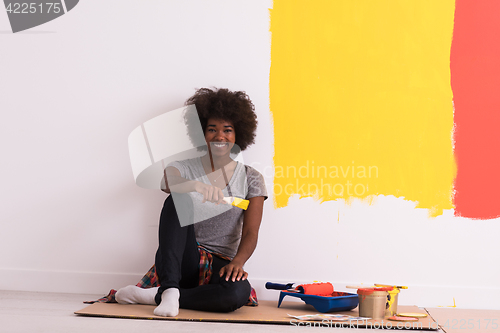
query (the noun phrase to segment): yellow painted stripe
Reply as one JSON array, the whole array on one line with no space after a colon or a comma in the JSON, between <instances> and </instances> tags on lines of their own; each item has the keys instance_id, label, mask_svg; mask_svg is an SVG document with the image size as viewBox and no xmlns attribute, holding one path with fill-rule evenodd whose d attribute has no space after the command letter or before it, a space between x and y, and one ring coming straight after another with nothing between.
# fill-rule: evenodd
<instances>
[{"instance_id":1,"label":"yellow painted stripe","mask_svg":"<svg viewBox=\"0 0 500 333\"><path fill-rule=\"evenodd\" d=\"M431 216L439 215L443 210L452 208L452 185L456 172L452 146L453 112L450 82L450 52L455 4L453 0L377 0L294 1L286 0L275 0L271 15L271 34L270 105L274 123L275 207L285 207L291 195L312 196L321 201L358 198L370 200L376 195L392 195L416 202L418 208L428 208Z\"/></svg>"}]
</instances>

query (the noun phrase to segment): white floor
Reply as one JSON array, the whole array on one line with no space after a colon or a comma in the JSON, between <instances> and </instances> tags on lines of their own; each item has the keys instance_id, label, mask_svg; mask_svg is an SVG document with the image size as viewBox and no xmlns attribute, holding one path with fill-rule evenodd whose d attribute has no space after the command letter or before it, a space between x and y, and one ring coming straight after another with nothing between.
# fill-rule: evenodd
<instances>
[{"instance_id":1,"label":"white floor","mask_svg":"<svg viewBox=\"0 0 500 333\"><path fill-rule=\"evenodd\" d=\"M40 293L13 291L0 291L0 333L7 333L51 333L106 332L110 333L155 332L209 332L214 331L218 333L235 332L241 333L252 332L292 332L316 330L324 331L325 328L311 328L282 325L244 324L193 322L180 322L153 320L121 319L77 316L73 312L83 308L88 305L81 303L84 301L97 299L103 295L62 294L50 293ZM356 329L336 329L336 332L361 332Z\"/></svg>"}]
</instances>

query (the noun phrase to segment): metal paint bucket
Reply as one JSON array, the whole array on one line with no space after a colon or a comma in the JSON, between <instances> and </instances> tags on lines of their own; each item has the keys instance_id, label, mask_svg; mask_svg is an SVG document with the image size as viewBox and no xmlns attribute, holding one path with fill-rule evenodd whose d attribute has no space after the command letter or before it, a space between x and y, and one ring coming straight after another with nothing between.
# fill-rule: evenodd
<instances>
[{"instance_id":1,"label":"metal paint bucket","mask_svg":"<svg viewBox=\"0 0 500 333\"><path fill-rule=\"evenodd\" d=\"M359 316L363 317L367 317L375 319L383 319L386 313L388 296L388 291L393 289L391 288L360 288L357 292L359 300Z\"/></svg>"}]
</instances>

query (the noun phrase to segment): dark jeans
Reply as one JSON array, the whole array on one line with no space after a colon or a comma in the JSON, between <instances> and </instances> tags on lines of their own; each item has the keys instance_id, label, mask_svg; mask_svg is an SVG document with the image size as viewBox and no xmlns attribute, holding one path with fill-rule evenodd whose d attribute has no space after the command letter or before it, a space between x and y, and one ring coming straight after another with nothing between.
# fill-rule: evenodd
<instances>
[{"instance_id":1,"label":"dark jeans","mask_svg":"<svg viewBox=\"0 0 500 333\"><path fill-rule=\"evenodd\" d=\"M219 277L219 270L230 262L213 255L213 274L208 285L198 285L199 277L199 256L193 224L181 227L177 216L176 207L192 215L193 209L191 198L187 195L176 196L175 207L171 194L165 201L160 217L159 236L159 247L156 254L155 263L160 285L158 292L155 298L155 303L160 304L163 291L171 287L180 289L180 308L216 312L231 312L246 304L250 294L251 287L247 280L232 282Z\"/></svg>"}]
</instances>

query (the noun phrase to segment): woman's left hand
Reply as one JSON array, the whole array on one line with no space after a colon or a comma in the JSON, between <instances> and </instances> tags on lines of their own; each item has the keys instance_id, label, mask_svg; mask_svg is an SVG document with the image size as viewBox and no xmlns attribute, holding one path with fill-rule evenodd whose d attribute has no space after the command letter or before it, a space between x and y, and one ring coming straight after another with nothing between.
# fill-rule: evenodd
<instances>
[{"instance_id":1,"label":"woman's left hand","mask_svg":"<svg viewBox=\"0 0 500 333\"><path fill-rule=\"evenodd\" d=\"M234 283L236 281L245 280L247 279L248 273L244 271L242 265L239 264L234 262L230 262L230 263L220 269L219 275L222 277L226 274L225 279L227 282L230 278Z\"/></svg>"}]
</instances>

